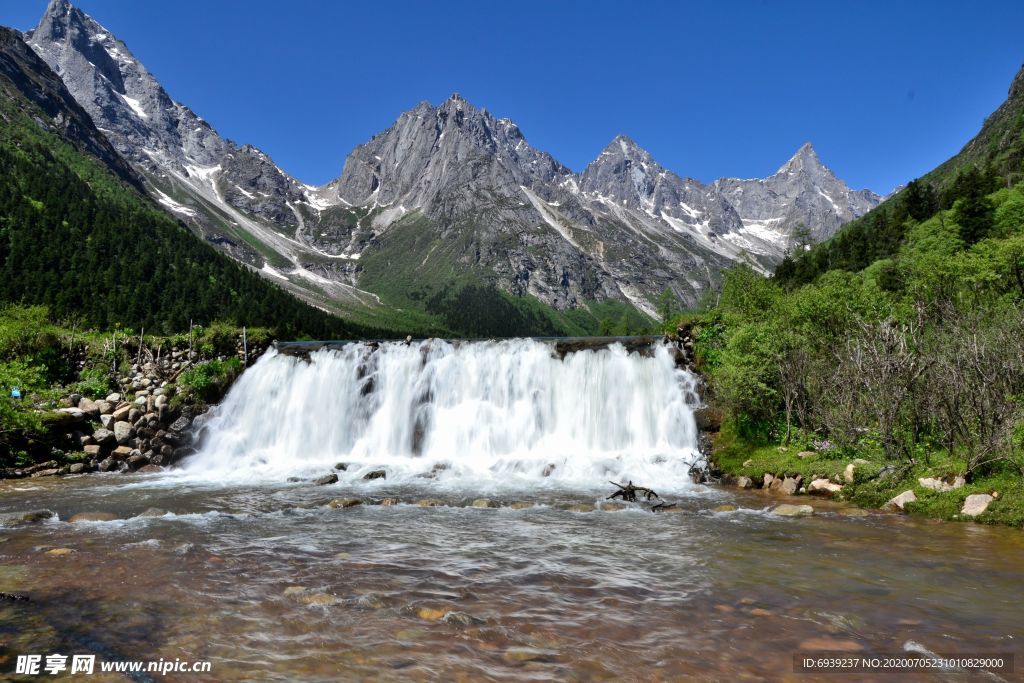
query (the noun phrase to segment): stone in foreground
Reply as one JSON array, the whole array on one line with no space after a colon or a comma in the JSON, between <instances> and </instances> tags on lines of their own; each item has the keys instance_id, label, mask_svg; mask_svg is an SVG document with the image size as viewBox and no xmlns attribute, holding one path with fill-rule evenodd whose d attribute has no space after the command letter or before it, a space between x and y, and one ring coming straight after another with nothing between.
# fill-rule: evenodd
<instances>
[{"instance_id":1,"label":"stone in foreground","mask_svg":"<svg viewBox=\"0 0 1024 683\"><path fill-rule=\"evenodd\" d=\"M918 501L916 495L912 490L908 490L889 500L884 507L888 509L893 509L904 510L906 504Z\"/></svg>"},{"instance_id":2,"label":"stone in foreground","mask_svg":"<svg viewBox=\"0 0 1024 683\"><path fill-rule=\"evenodd\" d=\"M814 510L812 506L808 505L802 505L780 504L772 510L772 514L781 516L792 517L799 517L810 516L814 514Z\"/></svg>"},{"instance_id":3,"label":"stone in foreground","mask_svg":"<svg viewBox=\"0 0 1024 683\"><path fill-rule=\"evenodd\" d=\"M986 511L990 503L994 500L993 496L986 494L973 494L966 497L961 513L973 517L981 514Z\"/></svg>"}]
</instances>

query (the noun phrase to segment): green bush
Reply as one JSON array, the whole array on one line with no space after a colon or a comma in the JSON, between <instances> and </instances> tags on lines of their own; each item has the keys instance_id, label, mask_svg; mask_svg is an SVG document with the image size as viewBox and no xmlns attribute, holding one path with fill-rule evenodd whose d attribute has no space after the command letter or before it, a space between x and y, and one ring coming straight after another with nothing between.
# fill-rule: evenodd
<instances>
[{"instance_id":1,"label":"green bush","mask_svg":"<svg viewBox=\"0 0 1024 683\"><path fill-rule=\"evenodd\" d=\"M110 375L106 367L91 366L84 369L81 373L78 381L74 386L74 390L90 398L100 398L104 397L110 393L112 387Z\"/></svg>"},{"instance_id":2,"label":"green bush","mask_svg":"<svg viewBox=\"0 0 1024 683\"><path fill-rule=\"evenodd\" d=\"M213 360L198 365L182 373L178 381L179 387L186 393L201 401L212 402L220 398L237 375L241 373L243 367L241 362L236 356L223 360Z\"/></svg>"}]
</instances>

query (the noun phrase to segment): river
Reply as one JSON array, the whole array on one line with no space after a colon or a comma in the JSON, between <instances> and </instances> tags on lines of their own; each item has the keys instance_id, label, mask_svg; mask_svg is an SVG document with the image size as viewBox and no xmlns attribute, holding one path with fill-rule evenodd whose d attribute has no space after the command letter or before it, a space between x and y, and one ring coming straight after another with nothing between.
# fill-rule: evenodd
<instances>
[{"instance_id":1,"label":"river","mask_svg":"<svg viewBox=\"0 0 1024 683\"><path fill-rule=\"evenodd\" d=\"M0 530L0 590L25 594L29 601L0 600L0 668L11 673L16 654L95 654L99 660L210 661L205 674L134 674L134 680L389 681L814 680L793 670L793 653L841 650L856 654L1013 653L1024 634L1017 597L1024 582L1024 536L1019 530L926 521L890 514L853 515L843 504L814 500L815 516L785 519L769 513L780 497L690 483L689 466L699 459L691 409L696 403L695 382L660 348L642 357L620 348L555 357L538 342L518 341L491 344L364 347L315 352L308 362L270 352L238 382L227 399L205 422L201 451L177 471L158 475L96 475L0 482L0 511L52 510L49 521ZM634 479L678 504L672 512L652 513L647 502L602 508L613 488L606 480ZM859 674L855 680L966 680L978 674ZM103 510L116 520L68 523L73 514ZM316 486L310 479L331 472L340 481ZM338 499L360 499L360 506L330 507ZM95 674L93 680L126 680L122 674ZM987 680L1014 680L1015 674L998 673ZM387 477L367 481L366 474L382 470ZM137 516L152 507L169 514Z\"/></svg>"}]
</instances>

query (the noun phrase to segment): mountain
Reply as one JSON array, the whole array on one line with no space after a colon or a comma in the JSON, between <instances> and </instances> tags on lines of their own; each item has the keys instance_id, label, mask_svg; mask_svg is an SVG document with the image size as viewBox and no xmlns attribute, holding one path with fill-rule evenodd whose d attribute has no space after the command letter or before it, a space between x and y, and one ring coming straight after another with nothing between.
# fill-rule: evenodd
<instances>
[{"instance_id":1,"label":"mountain","mask_svg":"<svg viewBox=\"0 0 1024 683\"><path fill-rule=\"evenodd\" d=\"M804 144L790 160L771 176L763 179L747 179L725 178L715 182L714 187L736 210L742 218L743 226L733 237L733 243L755 250L767 249L776 255L778 245L789 246L786 240L800 224L806 226L811 242L821 242L835 234L842 225L864 214L879 203L882 198L869 190L852 190L821 162L810 142Z\"/></svg>"},{"instance_id":2,"label":"mountain","mask_svg":"<svg viewBox=\"0 0 1024 683\"><path fill-rule=\"evenodd\" d=\"M811 282L829 270L861 271L879 260L895 258L910 243L930 244L921 235L926 229L915 230L937 214L942 230L952 230L956 223L946 226L945 213L960 201L968 202L975 210L972 235L930 235L931 244L923 249L939 252L938 245L947 250L968 246L990 230L996 218L991 213L992 200L985 196L999 189L1017 187L1024 176L1024 66L1011 82L1006 100L985 120L980 131L955 155L936 168L895 191L880 204L864 215L848 223L835 235L796 258L786 258L777 268L775 276L778 281L790 287ZM885 268L891 286L898 285L898 275L892 263ZM953 214L951 221L965 222L964 217ZM1008 223L1000 228L1006 233L1011 227ZM1015 280L1024 277L1014 274Z\"/></svg>"},{"instance_id":3,"label":"mountain","mask_svg":"<svg viewBox=\"0 0 1024 683\"><path fill-rule=\"evenodd\" d=\"M319 188L306 185L288 175L256 147L228 142L186 106L173 100L120 39L65 0L52 0L38 26L26 35L26 42L59 73L76 99L143 178L152 196L211 243L313 304L335 312L377 320L397 308L450 326L465 289L482 308L484 299L530 311L541 303L557 331L593 332L599 321L636 309L654 317L657 299L667 289L683 306L691 306L719 282L722 269L741 261L768 273L789 247L795 225L805 223L814 239L828 238L842 222L867 211L879 198L868 192L853 192L821 165L812 149L802 149L779 173L765 180L722 180L709 185L669 172L629 138L619 136L579 174L529 144L518 126L454 95L437 106L423 102L350 154L339 177Z\"/></svg>"},{"instance_id":4,"label":"mountain","mask_svg":"<svg viewBox=\"0 0 1024 683\"><path fill-rule=\"evenodd\" d=\"M47 305L53 315L109 329L119 326L169 333L187 328L191 319L203 325L217 319L276 328L281 334L329 336L380 335L381 331L356 328L302 303L202 242L142 193L142 180L122 158L52 70L12 30L0 27L0 290L0 301Z\"/></svg>"}]
</instances>

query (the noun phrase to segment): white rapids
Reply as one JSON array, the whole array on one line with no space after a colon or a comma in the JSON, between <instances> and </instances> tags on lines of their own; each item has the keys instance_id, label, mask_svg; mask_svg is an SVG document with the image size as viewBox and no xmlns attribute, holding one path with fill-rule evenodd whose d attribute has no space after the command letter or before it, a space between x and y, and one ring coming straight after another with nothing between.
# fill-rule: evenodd
<instances>
[{"instance_id":1,"label":"white rapids","mask_svg":"<svg viewBox=\"0 0 1024 683\"><path fill-rule=\"evenodd\" d=\"M184 477L214 482L229 480L278 480L294 475L324 474L341 461L349 466L338 477L370 486L413 484L491 490L529 486L607 488L607 479L630 480L677 492L689 488L689 467L700 458L693 410L699 403L694 375L677 368L668 348L656 344L649 355L629 353L619 343L602 350L574 352L559 360L551 345L528 339L453 344L436 339L409 345L397 342L374 345L358 343L312 352L306 360L270 350L238 380L222 403L201 420L199 452L184 463ZM361 482L363 475L378 468L387 471L387 480Z\"/></svg>"}]
</instances>

